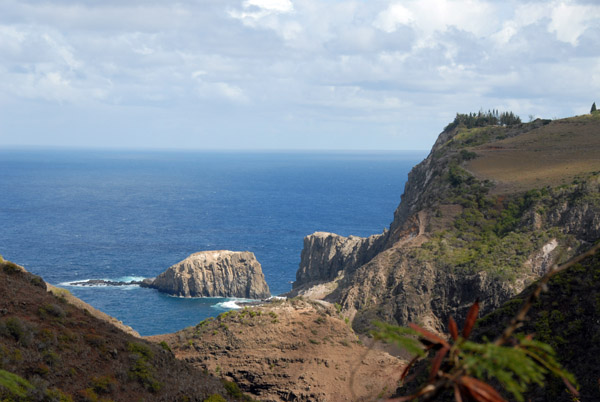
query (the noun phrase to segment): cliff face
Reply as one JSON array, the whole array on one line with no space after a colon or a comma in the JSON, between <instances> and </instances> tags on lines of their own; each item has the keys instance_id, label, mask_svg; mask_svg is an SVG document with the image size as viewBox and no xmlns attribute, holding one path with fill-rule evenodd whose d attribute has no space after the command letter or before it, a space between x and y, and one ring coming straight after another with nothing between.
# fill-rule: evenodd
<instances>
[{"instance_id":1,"label":"cliff face","mask_svg":"<svg viewBox=\"0 0 600 402\"><path fill-rule=\"evenodd\" d=\"M369 261L382 250L387 234L375 235L365 238L353 236L345 237L331 233L317 232L304 238L304 245L301 255L300 267L296 274L296 280L293 285L293 289L297 291L302 288L306 288L316 284L334 280L341 272L348 273L353 271Z\"/></svg>"},{"instance_id":2,"label":"cliff face","mask_svg":"<svg viewBox=\"0 0 600 402\"><path fill-rule=\"evenodd\" d=\"M442 329L449 315L462 318L475 299L481 300L483 314L491 311L545 272L556 258L566 258L600 237L600 162L597 157L600 152L600 119L574 118L555 122L538 120L531 123L508 127L493 126L469 128L458 126L441 133L428 157L410 172L401 203L395 212L389 231L373 240L317 235L306 237L296 286L300 294L311 295L310 284L317 280L334 282L327 292L317 293L327 301L339 303L353 320L353 326L358 332L366 331L375 319L404 325L410 322L420 322L433 329Z\"/></svg>"},{"instance_id":3,"label":"cliff face","mask_svg":"<svg viewBox=\"0 0 600 402\"><path fill-rule=\"evenodd\" d=\"M268 303L263 306L228 312L173 334L154 336L150 340L167 342L177 357L190 363L196 367L235 381L245 391L258 400L266 402L297 401L337 401L374 401L378 397L389 396L398 384L404 362L380 350L367 348L359 342L356 335L333 306L322 303L293 299Z\"/></svg>"},{"instance_id":4,"label":"cliff face","mask_svg":"<svg viewBox=\"0 0 600 402\"><path fill-rule=\"evenodd\" d=\"M271 296L260 265L252 252L237 252L220 250L218 251L206 251L193 254L184 260L172 266L155 278L149 286L163 292L182 297L234 297L256 299L263 299Z\"/></svg>"}]
</instances>

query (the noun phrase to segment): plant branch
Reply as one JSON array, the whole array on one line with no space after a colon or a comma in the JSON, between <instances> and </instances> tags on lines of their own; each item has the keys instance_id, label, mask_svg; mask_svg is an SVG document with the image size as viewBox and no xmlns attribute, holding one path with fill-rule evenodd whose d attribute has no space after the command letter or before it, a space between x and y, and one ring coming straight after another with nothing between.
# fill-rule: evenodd
<instances>
[{"instance_id":1,"label":"plant branch","mask_svg":"<svg viewBox=\"0 0 600 402\"><path fill-rule=\"evenodd\" d=\"M553 264L551 268L538 282L537 286L529 295L527 300L512 320L507 328L503 332L501 336L493 343L499 346L504 344L509 340L516 329L518 329L521 324L525 319L528 312L538 298L541 293L545 288L551 277L561 272L566 270L586 258L595 254L600 248L600 242L587 251L574 257L562 265Z\"/></svg>"}]
</instances>

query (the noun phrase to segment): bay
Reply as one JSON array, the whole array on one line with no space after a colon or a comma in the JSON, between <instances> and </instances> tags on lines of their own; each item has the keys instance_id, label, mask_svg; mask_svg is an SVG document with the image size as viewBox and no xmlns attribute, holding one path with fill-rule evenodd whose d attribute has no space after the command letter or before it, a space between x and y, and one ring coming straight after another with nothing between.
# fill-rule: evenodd
<instances>
[{"instance_id":1,"label":"bay","mask_svg":"<svg viewBox=\"0 0 600 402\"><path fill-rule=\"evenodd\" d=\"M209 316L215 316L228 308L227 299L181 299L134 286L118 287L72 287L69 282L90 279L126 280L153 277L194 252L223 249L254 252L261 265L273 295L290 291L299 262L304 236L319 231L361 236L381 233L391 222L410 169L425 156L425 151L368 152L269 152L127 151L2 149L0 153L0 251L4 258L25 266L30 272L40 275L50 283L65 287L78 297L146 335L172 332L194 324Z\"/></svg>"}]
</instances>

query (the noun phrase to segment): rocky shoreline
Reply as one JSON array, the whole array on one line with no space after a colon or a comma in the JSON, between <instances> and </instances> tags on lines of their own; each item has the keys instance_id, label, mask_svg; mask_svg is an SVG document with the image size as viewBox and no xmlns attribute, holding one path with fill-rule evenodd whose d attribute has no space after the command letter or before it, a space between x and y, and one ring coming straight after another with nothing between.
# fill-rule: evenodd
<instances>
[{"instance_id":1,"label":"rocky shoreline","mask_svg":"<svg viewBox=\"0 0 600 402\"><path fill-rule=\"evenodd\" d=\"M135 285L147 288L152 288L165 293L181 297L233 297L263 300L269 298L271 295L260 264L252 252L238 252L226 250L196 252L169 268L155 278L147 278L140 281L117 281L98 279L93 279L70 283L75 286L128 286Z\"/></svg>"}]
</instances>

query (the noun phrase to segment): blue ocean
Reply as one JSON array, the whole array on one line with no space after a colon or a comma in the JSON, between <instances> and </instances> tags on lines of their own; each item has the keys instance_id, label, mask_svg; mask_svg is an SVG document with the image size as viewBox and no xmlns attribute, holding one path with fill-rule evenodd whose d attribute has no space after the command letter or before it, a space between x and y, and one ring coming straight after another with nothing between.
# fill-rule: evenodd
<instances>
[{"instance_id":1,"label":"blue ocean","mask_svg":"<svg viewBox=\"0 0 600 402\"><path fill-rule=\"evenodd\" d=\"M273 296L289 291L299 263L304 236L317 231L363 236L379 233L391 223L410 169L426 155L424 151L378 152L203 152L53 150L0 150L0 254L53 284L65 287L78 297L129 325L144 336L176 331L235 306L234 300L214 298L177 298L135 286L112 287L108 286L87 287L70 285L75 281L98 279L127 281L155 276L194 252L221 249L253 252L260 263Z\"/></svg>"}]
</instances>

